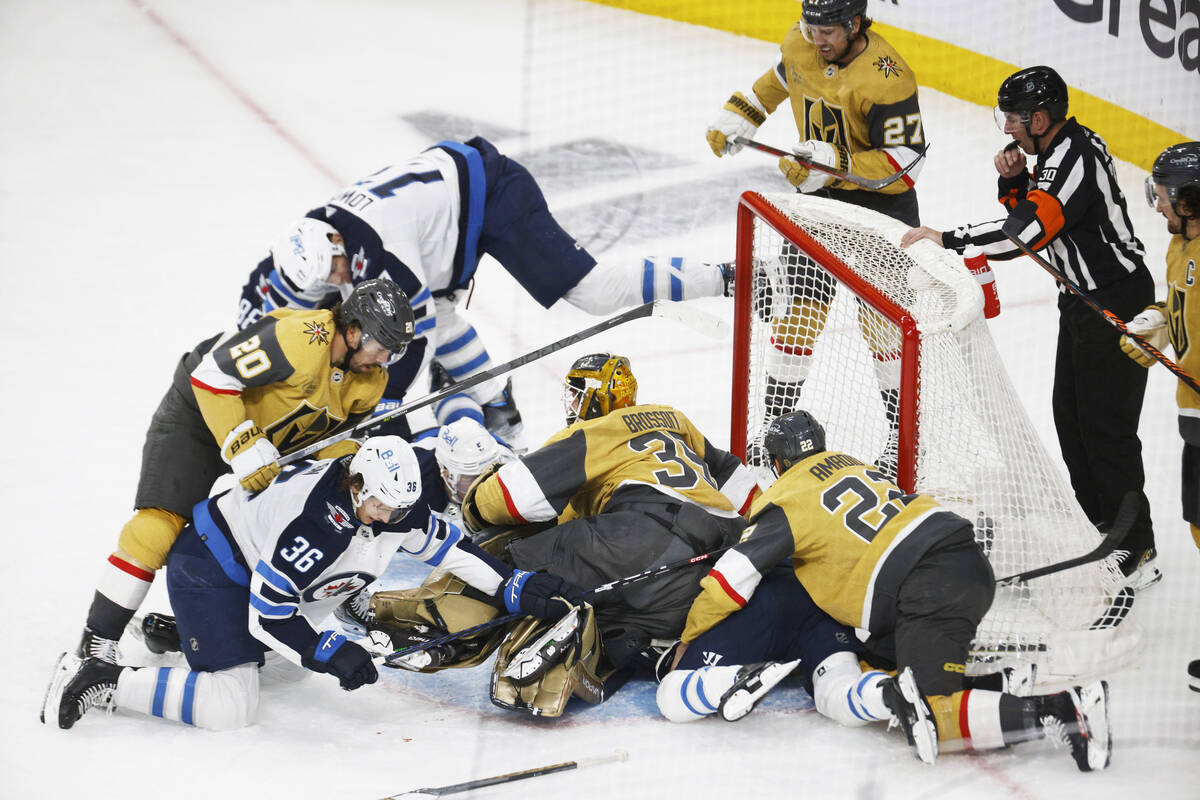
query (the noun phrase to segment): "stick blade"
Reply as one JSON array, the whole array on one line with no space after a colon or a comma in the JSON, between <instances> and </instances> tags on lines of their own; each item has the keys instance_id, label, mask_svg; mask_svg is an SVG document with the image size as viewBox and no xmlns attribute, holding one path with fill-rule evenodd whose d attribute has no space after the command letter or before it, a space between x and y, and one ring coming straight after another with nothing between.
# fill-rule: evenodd
<instances>
[{"instance_id":1,"label":"stick blade","mask_svg":"<svg viewBox=\"0 0 1200 800\"><path fill-rule=\"evenodd\" d=\"M732 329L729 323L712 314L695 307L688 302L657 300L653 304L653 316L674 320L701 334L713 339L729 339Z\"/></svg>"}]
</instances>

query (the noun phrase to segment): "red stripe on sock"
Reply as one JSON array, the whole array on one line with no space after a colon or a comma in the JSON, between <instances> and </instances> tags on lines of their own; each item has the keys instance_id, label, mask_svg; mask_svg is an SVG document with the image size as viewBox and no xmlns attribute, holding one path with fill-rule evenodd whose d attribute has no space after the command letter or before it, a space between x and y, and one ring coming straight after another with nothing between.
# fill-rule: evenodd
<instances>
[{"instance_id":1,"label":"red stripe on sock","mask_svg":"<svg viewBox=\"0 0 1200 800\"><path fill-rule=\"evenodd\" d=\"M735 601L739 607L745 607L747 601L737 592L736 592L721 573L715 569L710 571L709 576L713 577L731 599Z\"/></svg>"},{"instance_id":2,"label":"red stripe on sock","mask_svg":"<svg viewBox=\"0 0 1200 800\"><path fill-rule=\"evenodd\" d=\"M778 341L772 336L770 340L774 349L784 354L799 357L809 356L813 353L810 347L802 346L795 346L784 344Z\"/></svg>"},{"instance_id":3,"label":"red stripe on sock","mask_svg":"<svg viewBox=\"0 0 1200 800\"><path fill-rule=\"evenodd\" d=\"M971 740L968 709L971 690L964 691L960 700L959 721L959 726L964 745L968 749L974 749L972 745Z\"/></svg>"},{"instance_id":4,"label":"red stripe on sock","mask_svg":"<svg viewBox=\"0 0 1200 800\"><path fill-rule=\"evenodd\" d=\"M112 565L134 577L149 583L153 582L154 578L154 572L145 570L137 566L123 560L114 554L109 556L108 561Z\"/></svg>"}]
</instances>

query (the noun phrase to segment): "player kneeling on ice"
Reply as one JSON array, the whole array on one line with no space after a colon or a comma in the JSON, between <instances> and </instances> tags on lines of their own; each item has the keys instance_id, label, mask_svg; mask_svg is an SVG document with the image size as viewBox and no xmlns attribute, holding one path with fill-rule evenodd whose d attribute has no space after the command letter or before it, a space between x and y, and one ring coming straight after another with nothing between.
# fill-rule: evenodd
<instances>
[{"instance_id":1,"label":"player kneeling on ice","mask_svg":"<svg viewBox=\"0 0 1200 800\"><path fill-rule=\"evenodd\" d=\"M660 708L673 720L721 711L729 719L746 713L765 685L780 679L794 664L742 671L727 666L699 667L707 650L723 654L720 664L754 660L803 660L817 674L812 691L819 711L848 725L894 715L918 758L932 764L941 749L990 749L1044 737L1067 743L1081 771L1106 768L1111 754L1107 683L1103 681L1053 694L1029 697L965 687L965 661L978 624L990 607L996 586L991 568L975 541L971 522L942 508L929 495L907 495L872 466L844 453L827 450L823 426L807 411L794 411L772 421L763 440L778 480L750 507L750 525L740 542L720 558L702 582L703 590L691 607L682 641L690 644L680 664L699 668L669 675L659 693ZM867 631L866 661L896 666L896 677L884 679L880 673L860 674L845 653L830 653L840 635L810 607L812 603L836 622ZM758 615L778 615L781 604L799 608L799 633L766 624L757 649L745 647ZM774 568L789 558L797 587Z\"/></svg>"},{"instance_id":2,"label":"player kneeling on ice","mask_svg":"<svg viewBox=\"0 0 1200 800\"><path fill-rule=\"evenodd\" d=\"M335 676L342 688L350 691L378 680L372 653L336 632L313 627L348 596L381 575L397 550L455 574L497 606L556 621L572 608L580 593L556 576L515 570L478 548L457 526L433 514L421 528L409 524L410 512L421 494L420 472L410 445L397 436L369 438L353 456L288 466L268 488L251 494L238 487L200 503L167 558L167 586L189 668L132 668L66 653L60 658L41 715L69 729L91 708L123 709L217 730L238 728L254 721L258 702L259 672L270 654L282 657L298 675L297 667Z\"/></svg>"}]
</instances>

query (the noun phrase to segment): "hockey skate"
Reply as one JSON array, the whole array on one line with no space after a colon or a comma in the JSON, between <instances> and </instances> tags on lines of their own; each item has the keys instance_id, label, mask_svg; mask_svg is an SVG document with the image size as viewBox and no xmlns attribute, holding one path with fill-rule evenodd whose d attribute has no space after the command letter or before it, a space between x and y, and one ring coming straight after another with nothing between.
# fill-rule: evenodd
<instances>
[{"instance_id":1,"label":"hockey skate","mask_svg":"<svg viewBox=\"0 0 1200 800\"><path fill-rule=\"evenodd\" d=\"M1193 691L1200 692L1200 659L1189 662L1188 670L1189 688Z\"/></svg>"},{"instance_id":2,"label":"hockey skate","mask_svg":"<svg viewBox=\"0 0 1200 800\"><path fill-rule=\"evenodd\" d=\"M374 621L374 614L370 607L370 593L367 587L365 586L334 609L334 616L347 632L361 637L368 634Z\"/></svg>"},{"instance_id":3,"label":"hockey skate","mask_svg":"<svg viewBox=\"0 0 1200 800\"><path fill-rule=\"evenodd\" d=\"M574 608L532 642L515 654L500 676L507 679L518 685L525 685L538 679L552 666L562 661L566 653L578 640L580 625L579 608Z\"/></svg>"},{"instance_id":4,"label":"hockey skate","mask_svg":"<svg viewBox=\"0 0 1200 800\"><path fill-rule=\"evenodd\" d=\"M510 376L501 393L487 403L483 404L484 423L487 430L507 444L520 438L523 433L524 428L521 416L512 394L512 380Z\"/></svg>"},{"instance_id":5,"label":"hockey skate","mask_svg":"<svg viewBox=\"0 0 1200 800\"><path fill-rule=\"evenodd\" d=\"M74 654L79 659L97 658L112 664L118 663L121 659L121 653L118 647L118 640L105 638L97 635L86 626Z\"/></svg>"},{"instance_id":6,"label":"hockey skate","mask_svg":"<svg viewBox=\"0 0 1200 800\"><path fill-rule=\"evenodd\" d=\"M393 655L414 647L426 645L434 640L450 635L445 630L428 626L418 625L402 633L391 633L377 629L369 632L374 651L390 654L384 661L385 666L419 672L426 669L435 669L446 663L456 663L467 659L482 649L483 641L453 639L425 649L412 651L397 657Z\"/></svg>"},{"instance_id":7,"label":"hockey skate","mask_svg":"<svg viewBox=\"0 0 1200 800\"><path fill-rule=\"evenodd\" d=\"M903 728L914 755L923 762L929 764L935 763L938 753L938 733L931 709L917 687L911 668L905 667L897 676L883 683L883 700L894 716L888 728L898 725Z\"/></svg>"},{"instance_id":8,"label":"hockey skate","mask_svg":"<svg viewBox=\"0 0 1200 800\"><path fill-rule=\"evenodd\" d=\"M1108 685L1106 681L1099 681L1084 687L1078 687L1041 698L1038 712L1045 736L1053 743L1067 745L1080 771L1102 770L1110 764L1112 747L1111 726L1108 714Z\"/></svg>"},{"instance_id":9,"label":"hockey skate","mask_svg":"<svg viewBox=\"0 0 1200 800\"><path fill-rule=\"evenodd\" d=\"M1155 547L1151 546L1145 550L1132 552L1124 556L1120 563L1120 569L1126 577L1126 586L1136 591L1141 591L1161 581L1163 575L1155 564L1157 554Z\"/></svg>"},{"instance_id":10,"label":"hockey skate","mask_svg":"<svg viewBox=\"0 0 1200 800\"><path fill-rule=\"evenodd\" d=\"M749 714L763 696L799 666L801 660L797 659L789 662L765 662L744 666L738 673L733 684L722 696L718 704L718 712L725 721L735 721Z\"/></svg>"},{"instance_id":11,"label":"hockey skate","mask_svg":"<svg viewBox=\"0 0 1200 800\"><path fill-rule=\"evenodd\" d=\"M63 653L59 659L45 697L40 718L43 723L47 723L47 718L56 719L60 728L69 729L91 708L100 707L109 712L113 709L118 677L124 667L94 657L82 660L72 653Z\"/></svg>"}]
</instances>

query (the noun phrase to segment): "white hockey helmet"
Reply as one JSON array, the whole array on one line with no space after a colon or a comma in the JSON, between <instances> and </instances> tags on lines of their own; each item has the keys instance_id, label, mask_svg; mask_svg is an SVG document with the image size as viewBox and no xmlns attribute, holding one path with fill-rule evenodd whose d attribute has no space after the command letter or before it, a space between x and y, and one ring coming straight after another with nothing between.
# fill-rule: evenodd
<instances>
[{"instance_id":1,"label":"white hockey helmet","mask_svg":"<svg viewBox=\"0 0 1200 800\"><path fill-rule=\"evenodd\" d=\"M393 511L387 522L394 523L404 517L421 496L421 482L420 467L410 444L399 436L386 435L367 438L350 462L349 469L350 475L360 475L363 480L363 487L353 499L356 510L367 497L373 497Z\"/></svg>"},{"instance_id":2,"label":"white hockey helmet","mask_svg":"<svg viewBox=\"0 0 1200 800\"><path fill-rule=\"evenodd\" d=\"M306 217L292 223L271 249L273 261L282 278L300 293L316 293L323 294L333 288L328 282L333 268L333 257L347 255L343 245L334 243L330 237L339 233L334 227L320 220Z\"/></svg>"},{"instance_id":3,"label":"white hockey helmet","mask_svg":"<svg viewBox=\"0 0 1200 800\"><path fill-rule=\"evenodd\" d=\"M440 428L435 448L435 454L450 501L460 503L467 490L481 472L496 462L510 460L511 454L481 425L473 419L462 418Z\"/></svg>"}]
</instances>

